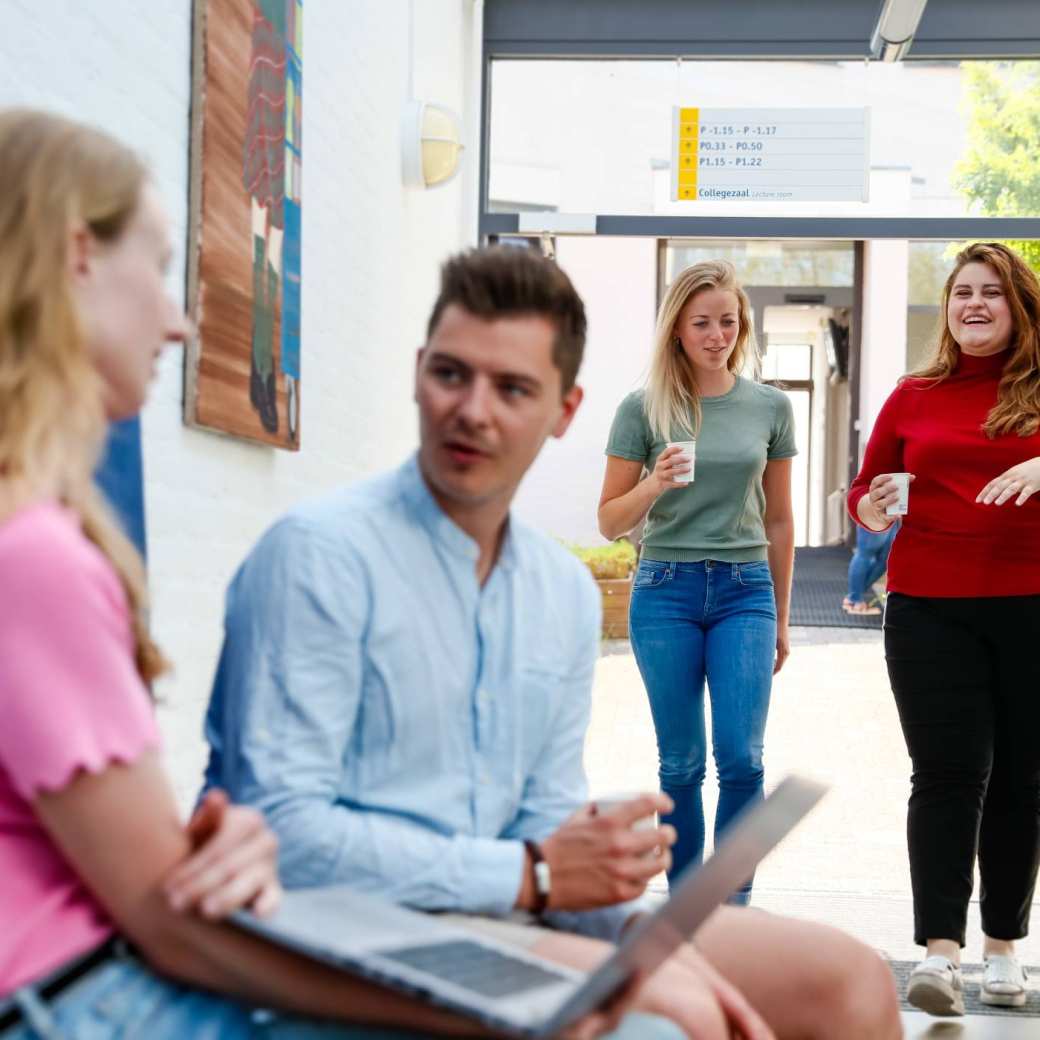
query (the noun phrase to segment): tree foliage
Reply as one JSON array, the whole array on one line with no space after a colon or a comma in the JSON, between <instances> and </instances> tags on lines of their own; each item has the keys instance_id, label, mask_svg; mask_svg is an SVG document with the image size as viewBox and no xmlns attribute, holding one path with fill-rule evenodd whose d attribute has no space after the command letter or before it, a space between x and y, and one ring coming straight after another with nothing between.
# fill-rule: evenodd
<instances>
[{"instance_id":1,"label":"tree foliage","mask_svg":"<svg viewBox=\"0 0 1040 1040\"><path fill-rule=\"evenodd\" d=\"M963 67L966 113L968 120L968 148L954 170L954 184L986 215L1004 217L1040 216L1040 67L1030 61L1000 63L966 63ZM1015 241L1008 244L1019 250L1034 270L1040 271L1040 241Z\"/></svg>"}]
</instances>

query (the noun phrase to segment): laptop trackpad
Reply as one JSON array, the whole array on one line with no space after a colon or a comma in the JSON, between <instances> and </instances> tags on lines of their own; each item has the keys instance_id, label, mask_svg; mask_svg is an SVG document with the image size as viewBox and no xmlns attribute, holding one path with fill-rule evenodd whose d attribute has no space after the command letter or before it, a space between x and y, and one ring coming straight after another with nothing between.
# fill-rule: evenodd
<instances>
[{"instance_id":1,"label":"laptop trackpad","mask_svg":"<svg viewBox=\"0 0 1040 1040\"><path fill-rule=\"evenodd\" d=\"M375 956L433 976L489 998L510 997L548 985L573 982L571 978L548 967L512 956L471 940L461 939L452 941L409 946L397 949L380 949Z\"/></svg>"}]
</instances>

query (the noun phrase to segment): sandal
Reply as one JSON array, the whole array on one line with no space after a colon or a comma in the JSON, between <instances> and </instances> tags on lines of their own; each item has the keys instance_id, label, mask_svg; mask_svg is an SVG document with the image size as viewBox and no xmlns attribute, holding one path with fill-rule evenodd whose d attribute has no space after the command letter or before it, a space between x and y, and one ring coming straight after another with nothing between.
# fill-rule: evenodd
<instances>
[{"instance_id":1,"label":"sandal","mask_svg":"<svg viewBox=\"0 0 1040 1040\"><path fill-rule=\"evenodd\" d=\"M910 977L906 997L908 1003L931 1015L942 1017L964 1016L962 980L960 968L943 955L933 955L925 958L914 970Z\"/></svg>"},{"instance_id":2,"label":"sandal","mask_svg":"<svg viewBox=\"0 0 1040 1040\"><path fill-rule=\"evenodd\" d=\"M843 610L850 615L875 616L882 614L881 608L876 605L867 603L862 601L856 602L845 600L842 605Z\"/></svg>"},{"instance_id":3,"label":"sandal","mask_svg":"<svg viewBox=\"0 0 1040 1040\"><path fill-rule=\"evenodd\" d=\"M1025 1004L1027 993L1027 976L1017 957L991 954L985 957L984 976L980 991L980 1001L985 1004L998 1006L1019 1007Z\"/></svg>"}]
</instances>

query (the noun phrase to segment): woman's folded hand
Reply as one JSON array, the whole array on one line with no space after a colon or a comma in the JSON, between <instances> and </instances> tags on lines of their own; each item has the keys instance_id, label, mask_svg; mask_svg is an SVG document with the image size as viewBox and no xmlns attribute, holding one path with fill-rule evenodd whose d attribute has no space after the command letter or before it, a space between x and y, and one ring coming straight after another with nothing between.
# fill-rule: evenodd
<instances>
[{"instance_id":1,"label":"woman's folded hand","mask_svg":"<svg viewBox=\"0 0 1040 1040\"><path fill-rule=\"evenodd\" d=\"M279 904L282 892L277 871L278 841L257 810L246 806L232 805L223 790L209 790L186 827L194 851L169 874L164 883L164 890L172 908L178 912L194 911L209 919L217 919L243 908L249 908L261 916L272 914Z\"/></svg>"}]
</instances>

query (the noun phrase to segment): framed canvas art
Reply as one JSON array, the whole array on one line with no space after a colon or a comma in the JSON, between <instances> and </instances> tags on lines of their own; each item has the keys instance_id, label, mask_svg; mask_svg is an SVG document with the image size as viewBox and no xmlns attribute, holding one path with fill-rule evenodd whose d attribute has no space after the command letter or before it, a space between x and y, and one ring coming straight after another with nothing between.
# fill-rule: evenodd
<instances>
[{"instance_id":1,"label":"framed canvas art","mask_svg":"<svg viewBox=\"0 0 1040 1040\"><path fill-rule=\"evenodd\" d=\"M188 297L196 332L186 352L185 419L189 424L292 450L300 448L301 342L302 0L194 0L192 130Z\"/></svg>"}]
</instances>

